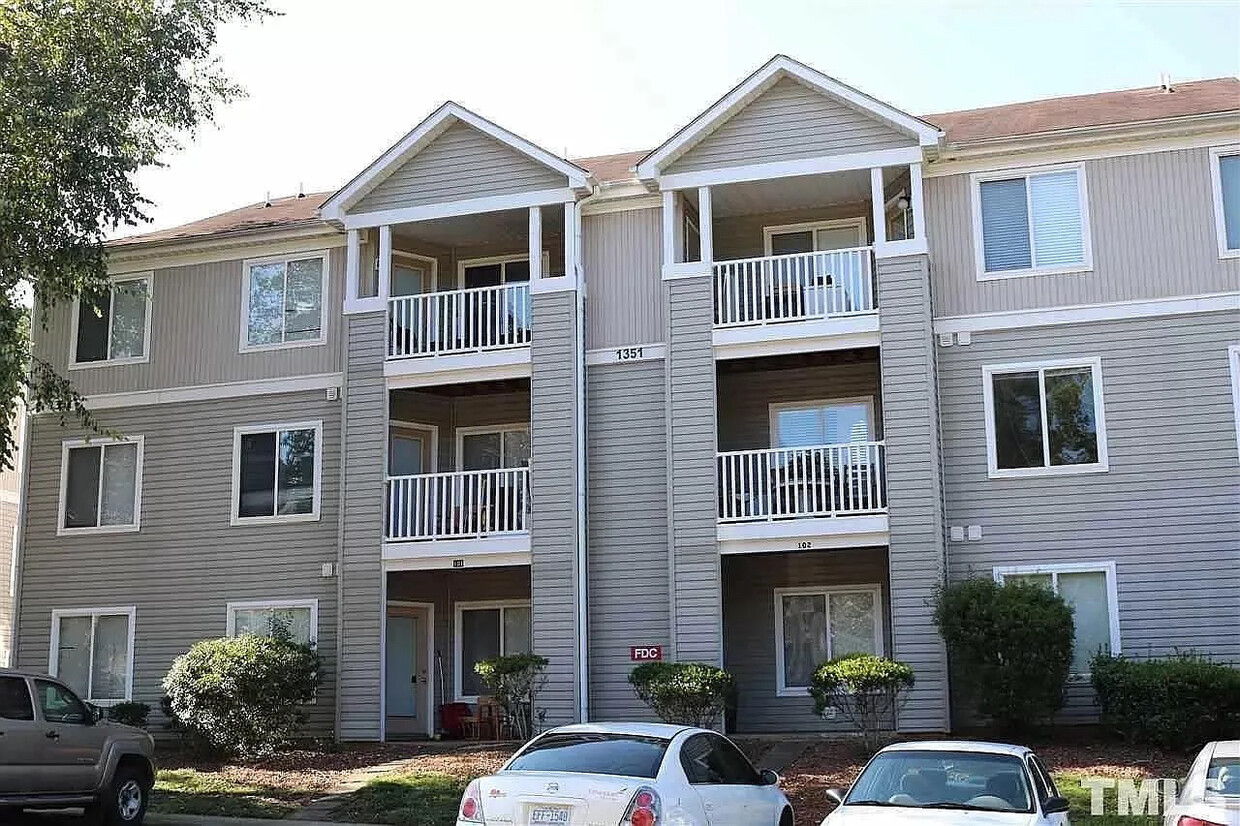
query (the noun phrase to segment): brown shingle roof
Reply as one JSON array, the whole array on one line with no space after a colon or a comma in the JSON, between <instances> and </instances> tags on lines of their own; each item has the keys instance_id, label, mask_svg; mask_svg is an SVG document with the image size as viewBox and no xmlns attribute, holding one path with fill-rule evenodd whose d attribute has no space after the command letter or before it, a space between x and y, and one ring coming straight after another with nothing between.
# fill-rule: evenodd
<instances>
[{"instance_id":1,"label":"brown shingle roof","mask_svg":"<svg viewBox=\"0 0 1240 826\"><path fill-rule=\"evenodd\" d=\"M1240 112L1240 79L1229 77L1173 84L1174 92L1164 92L1160 86L1050 99L923 116L928 121L945 131L948 144L1030 136L1077 128L1129 124L1225 112ZM317 209L332 193L328 192L273 199L268 206L260 202L175 227L111 241L111 247L184 240L271 228L287 228L318 223ZM598 183L612 183L632 179L632 169L648 152L638 151L576 159L571 162L589 171Z\"/></svg>"}]
</instances>

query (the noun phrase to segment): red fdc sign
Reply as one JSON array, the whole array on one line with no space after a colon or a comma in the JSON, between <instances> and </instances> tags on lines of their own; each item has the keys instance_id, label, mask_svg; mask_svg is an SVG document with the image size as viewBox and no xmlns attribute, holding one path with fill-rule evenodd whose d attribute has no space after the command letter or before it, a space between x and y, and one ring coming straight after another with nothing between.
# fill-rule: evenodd
<instances>
[{"instance_id":1,"label":"red fdc sign","mask_svg":"<svg viewBox=\"0 0 1240 826\"><path fill-rule=\"evenodd\" d=\"M663 657L662 646L636 646L630 648L630 657L631 661L638 662L661 661Z\"/></svg>"}]
</instances>

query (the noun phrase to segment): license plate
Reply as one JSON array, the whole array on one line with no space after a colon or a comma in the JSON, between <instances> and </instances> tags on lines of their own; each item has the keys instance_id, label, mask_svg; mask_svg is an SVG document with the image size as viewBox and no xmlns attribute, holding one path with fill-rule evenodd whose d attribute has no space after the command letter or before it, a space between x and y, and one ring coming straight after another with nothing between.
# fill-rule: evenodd
<instances>
[{"instance_id":1,"label":"license plate","mask_svg":"<svg viewBox=\"0 0 1240 826\"><path fill-rule=\"evenodd\" d=\"M533 826L537 825L554 826L566 826L569 822L569 809L560 807L535 807L530 810L529 823Z\"/></svg>"}]
</instances>

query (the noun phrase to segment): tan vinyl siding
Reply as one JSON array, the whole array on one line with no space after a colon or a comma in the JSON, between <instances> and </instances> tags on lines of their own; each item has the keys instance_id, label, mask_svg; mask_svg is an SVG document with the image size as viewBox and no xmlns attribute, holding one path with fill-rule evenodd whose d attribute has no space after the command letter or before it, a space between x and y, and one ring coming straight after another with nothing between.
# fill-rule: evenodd
<instances>
[{"instance_id":1,"label":"tan vinyl siding","mask_svg":"<svg viewBox=\"0 0 1240 826\"><path fill-rule=\"evenodd\" d=\"M649 720L653 713L638 700L626 678L636 663L630 662L629 647L670 644L668 535L667 531L665 393L664 361L650 361L589 367L588 522L589 618L591 715L594 720Z\"/></svg>"},{"instance_id":2,"label":"tan vinyl siding","mask_svg":"<svg viewBox=\"0 0 1240 826\"><path fill-rule=\"evenodd\" d=\"M791 160L917 146L917 140L887 124L785 76L665 169L666 174L758 163Z\"/></svg>"},{"instance_id":3,"label":"tan vinyl siding","mask_svg":"<svg viewBox=\"0 0 1240 826\"><path fill-rule=\"evenodd\" d=\"M324 683L315 705L307 708L312 734L329 734L334 722L337 638L336 583L321 576L321 565L337 560L341 432L339 402L328 401L324 391L111 410L109 422L128 435L144 437L140 531L132 533L56 536L62 440L81 437L81 431L61 428L50 416L33 419L17 664L25 668L48 670L52 610L136 606L133 698L158 709L162 680L173 660L198 640L225 635L227 602L310 598L318 600L318 648L325 658ZM319 520L279 525L231 525L234 428L240 425L307 421L323 420L321 511Z\"/></svg>"},{"instance_id":4,"label":"tan vinyl siding","mask_svg":"<svg viewBox=\"0 0 1240 826\"><path fill-rule=\"evenodd\" d=\"M931 328L928 262L924 255L880 260L877 267L881 332L881 370L889 525L889 554L893 656L913 667L918 680L898 718L901 731L945 731L948 727L948 691L945 648L932 622L931 599L945 576L940 448L938 439L934 341Z\"/></svg>"},{"instance_id":5,"label":"tan vinyl siding","mask_svg":"<svg viewBox=\"0 0 1240 826\"><path fill-rule=\"evenodd\" d=\"M66 371L71 349L72 305L64 302L51 310L49 330L36 332L37 353L72 381L77 390L87 395L159 389L335 372L341 371L341 315L345 262L343 246L328 251L328 289L322 301L327 332L324 344L240 353L243 260L235 260L155 270L151 296L151 330L148 363L89 367Z\"/></svg>"},{"instance_id":6,"label":"tan vinyl siding","mask_svg":"<svg viewBox=\"0 0 1240 826\"><path fill-rule=\"evenodd\" d=\"M378 184L348 211L355 214L387 209L416 206L567 186L567 177L462 122L456 122Z\"/></svg>"},{"instance_id":7,"label":"tan vinyl siding","mask_svg":"<svg viewBox=\"0 0 1240 826\"><path fill-rule=\"evenodd\" d=\"M740 733L777 732L851 732L851 726L842 716L830 721L815 714L811 696L780 697L777 690L776 623L781 621L775 609L775 588L838 587L852 585L880 585L884 642L890 655L889 593L886 553L882 547L833 551L767 553L724 556L722 564L723 598L724 666L737 680L736 730Z\"/></svg>"},{"instance_id":8,"label":"tan vinyl siding","mask_svg":"<svg viewBox=\"0 0 1240 826\"><path fill-rule=\"evenodd\" d=\"M583 265L588 286L587 348L607 348L662 342L664 333L663 304L661 297L661 210L654 208L585 216L583 220Z\"/></svg>"},{"instance_id":9,"label":"tan vinyl siding","mask_svg":"<svg viewBox=\"0 0 1240 826\"><path fill-rule=\"evenodd\" d=\"M1082 162L1089 210L1094 265L1093 272L1019 277L978 282L975 259L970 175L956 175L930 178L925 182L927 231L933 262L935 314L944 316L1160 298L1240 290L1240 259L1219 259L1215 227L1208 147L1102 158Z\"/></svg>"}]
</instances>

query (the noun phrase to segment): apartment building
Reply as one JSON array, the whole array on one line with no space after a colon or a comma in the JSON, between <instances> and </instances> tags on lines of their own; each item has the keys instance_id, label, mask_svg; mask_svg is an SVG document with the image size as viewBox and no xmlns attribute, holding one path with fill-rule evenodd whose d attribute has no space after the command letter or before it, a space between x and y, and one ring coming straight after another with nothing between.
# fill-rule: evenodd
<instances>
[{"instance_id":1,"label":"apartment building","mask_svg":"<svg viewBox=\"0 0 1240 826\"><path fill-rule=\"evenodd\" d=\"M942 581L973 575L1038 578L1075 604L1078 654L1068 718L1091 714L1084 672L1095 649L1146 657L1187 648L1234 661L1240 653L1240 82L1231 78L915 117L784 56L776 56L652 151L566 161L453 102L443 105L337 192L274 200L112 245L112 304L103 316L59 306L38 352L69 374L119 440L97 439L38 415L30 421L18 584L17 662L66 677L95 702L157 701L168 664L198 638L265 629L278 616L326 656L325 680L310 725L354 741L433 733L438 705L483 694L471 663L493 654L532 650L550 659L544 722L649 717L625 681L636 660L653 655L723 664L739 681L732 731L837 731L843 721L815 716L805 685L817 662L850 651L875 651L910 663L918 681L896 724L904 732L951 728L948 662L928 602Z\"/></svg>"}]
</instances>

